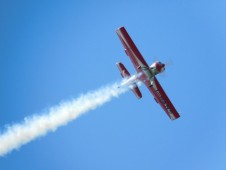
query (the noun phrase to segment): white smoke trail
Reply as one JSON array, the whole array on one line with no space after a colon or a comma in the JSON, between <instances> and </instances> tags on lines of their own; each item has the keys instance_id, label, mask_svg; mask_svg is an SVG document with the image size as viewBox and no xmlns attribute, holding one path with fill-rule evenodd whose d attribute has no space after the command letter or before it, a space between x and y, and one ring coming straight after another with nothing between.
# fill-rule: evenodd
<instances>
[{"instance_id":1,"label":"white smoke trail","mask_svg":"<svg viewBox=\"0 0 226 170\"><path fill-rule=\"evenodd\" d=\"M10 126L6 130L5 132L0 134L0 156L3 156L10 152L14 149L18 149L21 146L41 136L45 135L50 131L54 132L59 126L65 125L69 122L75 119L79 116L91 110L95 109L100 106L109 101L114 97L118 97L118 96L123 93L128 89L124 88L118 88L121 83L115 83L115 84L101 88L98 90L82 95L78 98L67 102L62 103L57 106L50 108L47 113L40 115L35 115L24 119L24 122Z\"/></svg>"}]
</instances>

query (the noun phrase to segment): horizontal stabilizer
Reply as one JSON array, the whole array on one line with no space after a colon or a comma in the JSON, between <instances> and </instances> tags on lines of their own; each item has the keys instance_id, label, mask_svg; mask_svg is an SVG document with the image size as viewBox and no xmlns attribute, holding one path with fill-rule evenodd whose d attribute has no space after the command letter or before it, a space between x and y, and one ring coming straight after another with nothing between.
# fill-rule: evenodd
<instances>
[{"instance_id":1,"label":"horizontal stabilizer","mask_svg":"<svg viewBox=\"0 0 226 170\"><path fill-rule=\"evenodd\" d=\"M128 71L122 63L119 62L117 63L116 64L120 72L122 77L125 78L130 77L130 73Z\"/></svg>"},{"instance_id":2,"label":"horizontal stabilizer","mask_svg":"<svg viewBox=\"0 0 226 170\"><path fill-rule=\"evenodd\" d=\"M132 88L131 89L138 99L142 98L142 95L137 85L134 83Z\"/></svg>"},{"instance_id":3,"label":"horizontal stabilizer","mask_svg":"<svg viewBox=\"0 0 226 170\"><path fill-rule=\"evenodd\" d=\"M123 64L119 62L117 63L116 64L120 72L122 77L125 78L130 78L130 74ZM129 85L130 89L131 89L138 99L142 98L142 95L136 83L131 84Z\"/></svg>"}]
</instances>

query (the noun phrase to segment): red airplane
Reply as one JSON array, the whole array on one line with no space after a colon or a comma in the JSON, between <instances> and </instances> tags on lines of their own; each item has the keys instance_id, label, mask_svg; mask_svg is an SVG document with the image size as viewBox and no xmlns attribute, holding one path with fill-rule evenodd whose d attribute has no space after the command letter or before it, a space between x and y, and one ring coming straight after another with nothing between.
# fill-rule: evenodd
<instances>
[{"instance_id":1,"label":"red airplane","mask_svg":"<svg viewBox=\"0 0 226 170\"><path fill-rule=\"evenodd\" d=\"M143 82L150 91L154 97L155 101L160 104L160 105L167 114L171 120L174 120L180 117L179 113L177 111L169 99L158 81L155 76L160 73L162 73L165 69L165 64L162 63L158 61L154 62L151 66L148 65L139 51L131 38L124 27L122 27L118 29L117 28L116 32L118 36L124 47L125 52L129 57L133 64L137 72L135 75L131 76L130 74L123 64L119 62L117 63L116 63L121 75L125 80L122 86L127 85L125 86L129 86L138 99L142 98L142 95L137 85L138 82Z\"/></svg>"}]
</instances>

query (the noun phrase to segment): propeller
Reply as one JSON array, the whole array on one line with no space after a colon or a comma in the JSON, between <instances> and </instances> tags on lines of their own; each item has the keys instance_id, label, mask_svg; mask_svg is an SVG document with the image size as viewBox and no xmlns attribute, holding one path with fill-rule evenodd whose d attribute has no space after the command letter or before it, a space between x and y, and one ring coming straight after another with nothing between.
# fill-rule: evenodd
<instances>
[{"instance_id":1,"label":"propeller","mask_svg":"<svg viewBox=\"0 0 226 170\"><path fill-rule=\"evenodd\" d=\"M172 59L168 59L168 60L162 62L166 65L164 66L172 66L174 64Z\"/></svg>"},{"instance_id":2,"label":"propeller","mask_svg":"<svg viewBox=\"0 0 226 170\"><path fill-rule=\"evenodd\" d=\"M163 63L164 65L165 63L165 68L164 72L160 73L159 76L162 77L167 77L167 70L168 66L172 66L174 63L172 59L163 60L165 59L162 60L158 58L160 57L152 57L157 60L154 60L154 62L159 61Z\"/></svg>"}]
</instances>

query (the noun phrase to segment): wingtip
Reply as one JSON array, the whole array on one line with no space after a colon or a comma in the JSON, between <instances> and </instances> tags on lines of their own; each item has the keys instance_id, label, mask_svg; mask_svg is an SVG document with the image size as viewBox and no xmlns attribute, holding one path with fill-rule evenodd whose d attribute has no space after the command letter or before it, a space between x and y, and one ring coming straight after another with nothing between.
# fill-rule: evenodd
<instances>
[{"instance_id":1,"label":"wingtip","mask_svg":"<svg viewBox=\"0 0 226 170\"><path fill-rule=\"evenodd\" d=\"M181 117L179 116L181 115L175 116L173 114L173 117L171 114L170 119L173 121Z\"/></svg>"},{"instance_id":2,"label":"wingtip","mask_svg":"<svg viewBox=\"0 0 226 170\"><path fill-rule=\"evenodd\" d=\"M122 26L118 28L117 27L116 32L122 31L120 30L124 29L126 28L123 26Z\"/></svg>"}]
</instances>

